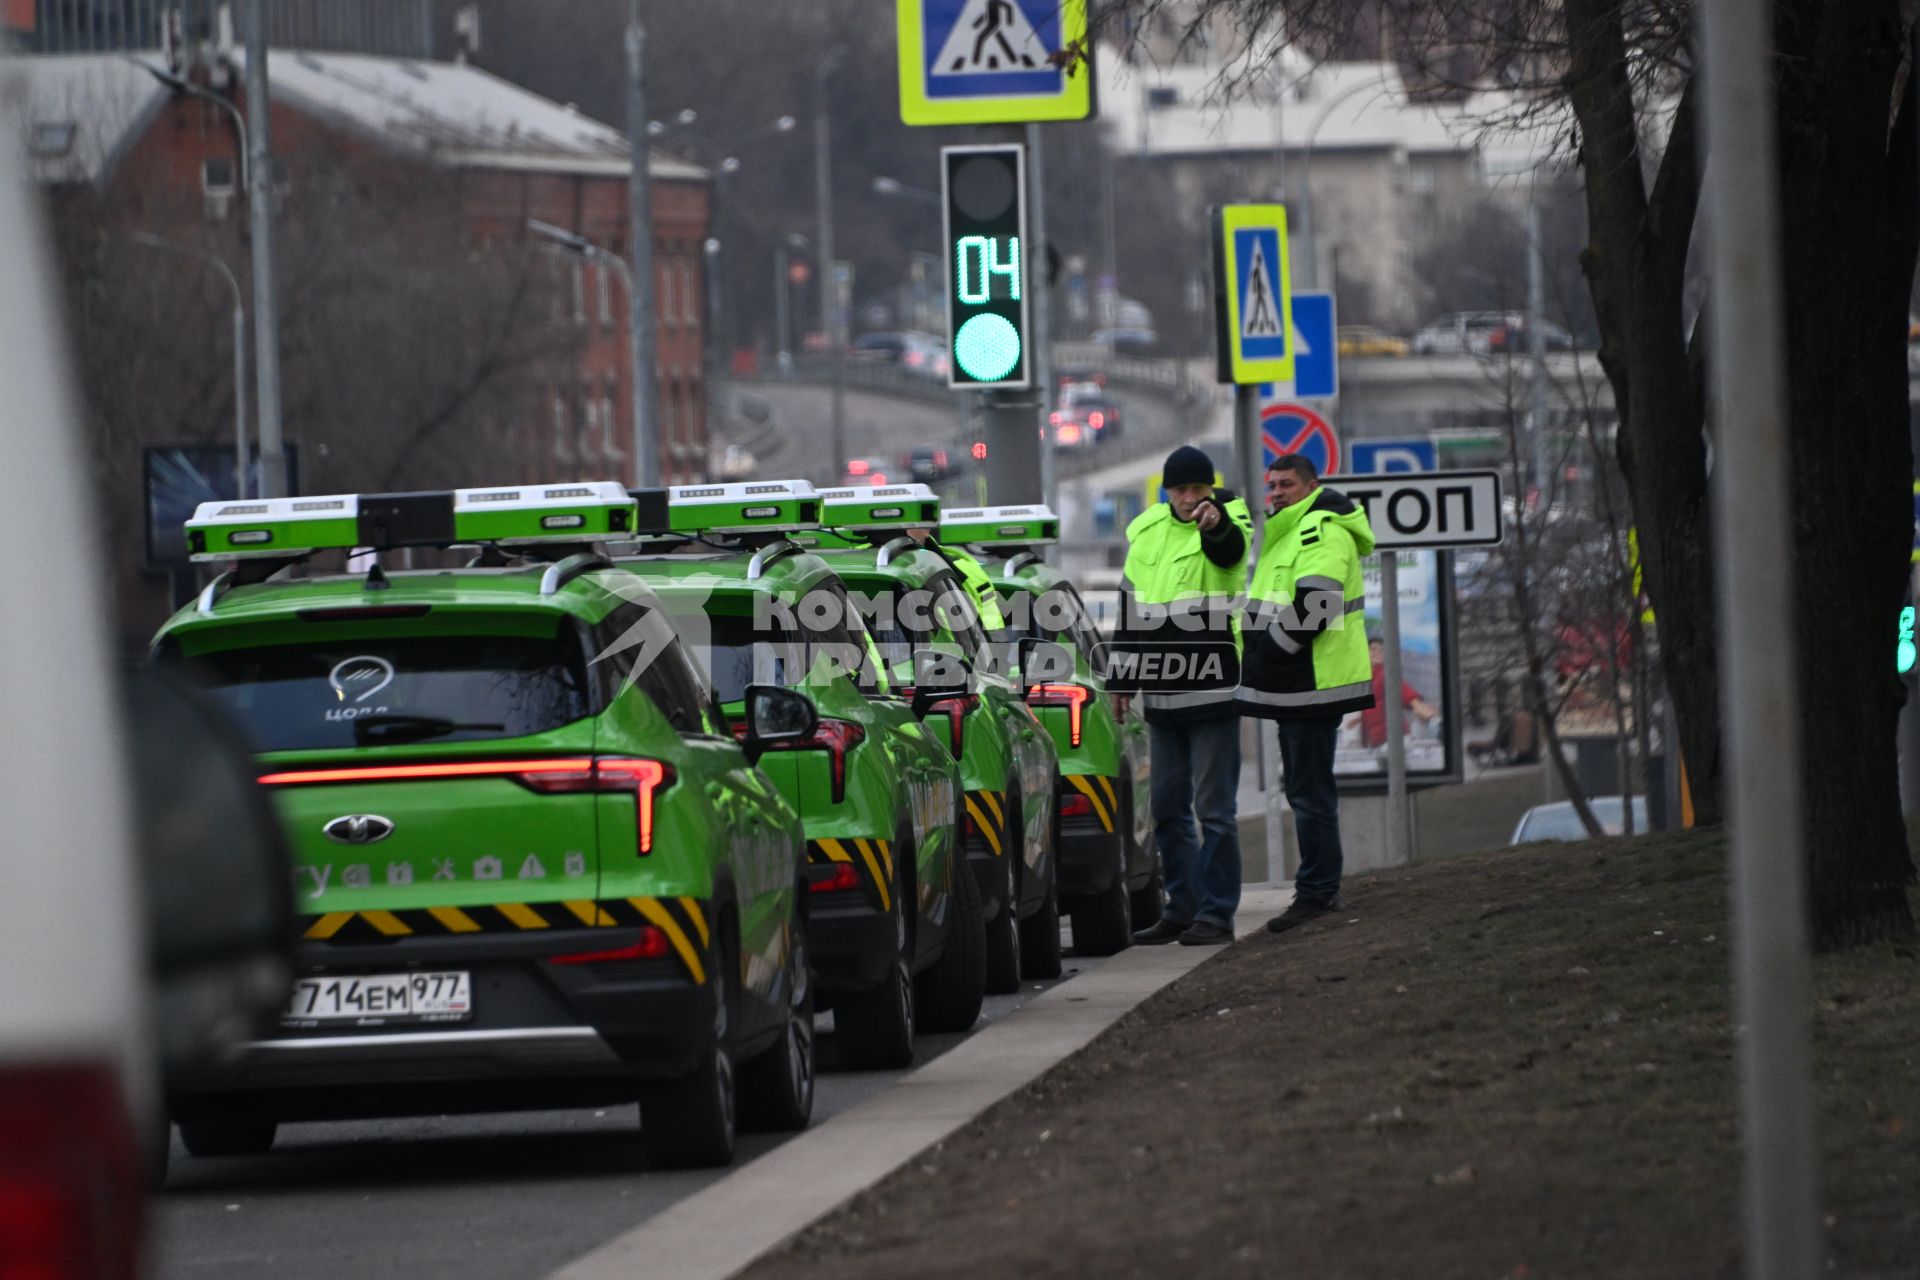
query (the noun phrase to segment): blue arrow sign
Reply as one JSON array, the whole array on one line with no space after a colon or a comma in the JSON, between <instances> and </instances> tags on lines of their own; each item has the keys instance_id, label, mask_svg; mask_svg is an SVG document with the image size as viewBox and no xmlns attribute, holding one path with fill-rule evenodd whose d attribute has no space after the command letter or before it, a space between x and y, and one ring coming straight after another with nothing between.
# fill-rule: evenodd
<instances>
[{"instance_id":1,"label":"blue arrow sign","mask_svg":"<svg viewBox=\"0 0 1920 1280\"><path fill-rule=\"evenodd\" d=\"M1338 363L1334 301L1331 293L1295 293L1291 308L1295 354L1295 375L1291 389L1268 383L1260 386L1261 397L1271 400L1310 399L1332 399L1339 395Z\"/></svg>"}]
</instances>

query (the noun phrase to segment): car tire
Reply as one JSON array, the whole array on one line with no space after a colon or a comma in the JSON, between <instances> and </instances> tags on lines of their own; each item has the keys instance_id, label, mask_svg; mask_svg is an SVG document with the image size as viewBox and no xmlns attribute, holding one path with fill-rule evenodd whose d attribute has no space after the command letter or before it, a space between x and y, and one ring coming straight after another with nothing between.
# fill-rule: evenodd
<instances>
[{"instance_id":1,"label":"car tire","mask_svg":"<svg viewBox=\"0 0 1920 1280\"><path fill-rule=\"evenodd\" d=\"M1021 946L1014 904L1011 899L1003 904L985 929L986 971L985 990L988 994L1003 995L1019 992L1022 983Z\"/></svg>"},{"instance_id":2,"label":"car tire","mask_svg":"<svg viewBox=\"0 0 1920 1280\"><path fill-rule=\"evenodd\" d=\"M1089 956L1111 956L1131 946L1132 923L1130 900L1123 867L1108 890L1074 899L1069 907L1075 949L1078 954Z\"/></svg>"},{"instance_id":3,"label":"car tire","mask_svg":"<svg viewBox=\"0 0 1920 1280\"><path fill-rule=\"evenodd\" d=\"M911 971L911 936L906 913L913 909L906 893L896 892L893 905L897 924L897 947L887 977L878 988L864 992L842 992L837 996L834 1019L841 1064L858 1069L896 1070L910 1065L914 1057L915 1017L914 983Z\"/></svg>"},{"instance_id":4,"label":"car tire","mask_svg":"<svg viewBox=\"0 0 1920 1280\"><path fill-rule=\"evenodd\" d=\"M194 1157L227 1157L265 1154L272 1149L277 1132L277 1122L273 1119L243 1112L197 1111L176 1117L183 1145Z\"/></svg>"},{"instance_id":5,"label":"car tire","mask_svg":"<svg viewBox=\"0 0 1920 1280\"><path fill-rule=\"evenodd\" d=\"M646 1085L641 1094L641 1137L652 1164L667 1168L721 1168L732 1162L736 1135L737 1084L731 1046L735 1017L732 983L736 968L731 921L720 929L721 945L715 949L708 985L714 1004L714 1036L696 1069L681 1079Z\"/></svg>"},{"instance_id":6,"label":"car tire","mask_svg":"<svg viewBox=\"0 0 1920 1280\"><path fill-rule=\"evenodd\" d=\"M1042 862L1047 868L1047 882L1040 907L1032 914L1019 922L1021 963L1025 976L1050 980L1062 974L1059 900L1057 889L1057 864L1051 847ZM1052 843L1052 827L1049 823L1047 839Z\"/></svg>"},{"instance_id":7,"label":"car tire","mask_svg":"<svg viewBox=\"0 0 1920 1280\"><path fill-rule=\"evenodd\" d=\"M970 868L959 862L953 870L953 904L945 950L937 961L916 979L920 1024L929 1031L958 1032L969 1030L979 1018L987 983L986 929L978 885Z\"/></svg>"},{"instance_id":8,"label":"car tire","mask_svg":"<svg viewBox=\"0 0 1920 1280\"><path fill-rule=\"evenodd\" d=\"M806 1128L811 1118L816 1078L814 1015L815 1001L806 934L806 921L795 921L795 945L790 961L794 985L778 1043L741 1066L738 1089L740 1129L755 1132L796 1132Z\"/></svg>"}]
</instances>

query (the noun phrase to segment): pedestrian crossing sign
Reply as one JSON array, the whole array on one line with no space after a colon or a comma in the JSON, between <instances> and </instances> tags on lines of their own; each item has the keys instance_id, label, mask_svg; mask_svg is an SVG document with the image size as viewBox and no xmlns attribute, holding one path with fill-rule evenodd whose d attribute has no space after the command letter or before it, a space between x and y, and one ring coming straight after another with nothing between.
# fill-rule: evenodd
<instances>
[{"instance_id":1,"label":"pedestrian crossing sign","mask_svg":"<svg viewBox=\"0 0 1920 1280\"><path fill-rule=\"evenodd\" d=\"M1093 104L1087 0L896 0L901 116L908 125L1016 123L1090 118Z\"/></svg>"},{"instance_id":2,"label":"pedestrian crossing sign","mask_svg":"<svg viewBox=\"0 0 1920 1280\"><path fill-rule=\"evenodd\" d=\"M1219 382L1237 384L1292 380L1295 372L1295 349L1292 329L1285 319L1293 312L1285 208L1279 204L1223 206L1214 210L1213 245Z\"/></svg>"}]
</instances>

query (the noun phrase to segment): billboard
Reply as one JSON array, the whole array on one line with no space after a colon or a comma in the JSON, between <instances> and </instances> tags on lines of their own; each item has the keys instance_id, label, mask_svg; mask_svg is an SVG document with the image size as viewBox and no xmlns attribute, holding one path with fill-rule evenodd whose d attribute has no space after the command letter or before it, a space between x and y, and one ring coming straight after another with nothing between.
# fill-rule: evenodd
<instances>
[{"instance_id":1,"label":"billboard","mask_svg":"<svg viewBox=\"0 0 1920 1280\"><path fill-rule=\"evenodd\" d=\"M1456 672L1451 552L1407 549L1398 552L1402 683L1399 693L1405 714L1406 777L1412 787L1460 780L1460 736L1454 712ZM1384 789L1387 780L1386 711L1382 645L1370 643L1376 706L1344 717L1336 741L1334 774L1342 790ZM1366 593L1364 619L1371 642L1382 634L1379 553L1362 559Z\"/></svg>"},{"instance_id":2,"label":"billboard","mask_svg":"<svg viewBox=\"0 0 1920 1280\"><path fill-rule=\"evenodd\" d=\"M188 561L183 525L201 502L235 500L237 496L235 450L232 444L149 446L143 451L146 510L146 557L149 567L184 566ZM285 446L288 493L299 493L296 446ZM252 452L248 492L257 493L260 487L258 448Z\"/></svg>"}]
</instances>

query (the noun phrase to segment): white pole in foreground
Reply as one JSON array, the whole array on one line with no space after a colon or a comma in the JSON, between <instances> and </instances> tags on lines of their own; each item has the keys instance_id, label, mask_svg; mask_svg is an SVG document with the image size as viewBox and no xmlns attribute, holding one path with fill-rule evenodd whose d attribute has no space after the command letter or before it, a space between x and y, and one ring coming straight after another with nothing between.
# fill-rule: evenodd
<instances>
[{"instance_id":1,"label":"white pole in foreground","mask_svg":"<svg viewBox=\"0 0 1920 1280\"><path fill-rule=\"evenodd\" d=\"M1705 197L1712 286L1713 506L1720 646L1720 700L1733 866L1733 935L1745 1174L1745 1271L1756 1280L1808 1280L1820 1274L1822 1248L1818 1212L1818 1155L1811 1090L1811 1001L1800 797L1801 755L1796 710L1799 703L1792 628L1779 625L1780 567L1793 564L1787 466L1785 358L1774 104L1770 81L1772 5L1764 0L1733 0L1701 7L1705 115L1702 166L1712 157Z\"/></svg>"},{"instance_id":2,"label":"white pole in foreground","mask_svg":"<svg viewBox=\"0 0 1920 1280\"><path fill-rule=\"evenodd\" d=\"M249 0L247 11L245 84L247 97L251 227L253 262L255 374L257 381L257 432L259 448L260 498L287 497L287 479L282 427L272 196L275 179L270 147L267 17L264 0Z\"/></svg>"}]
</instances>

